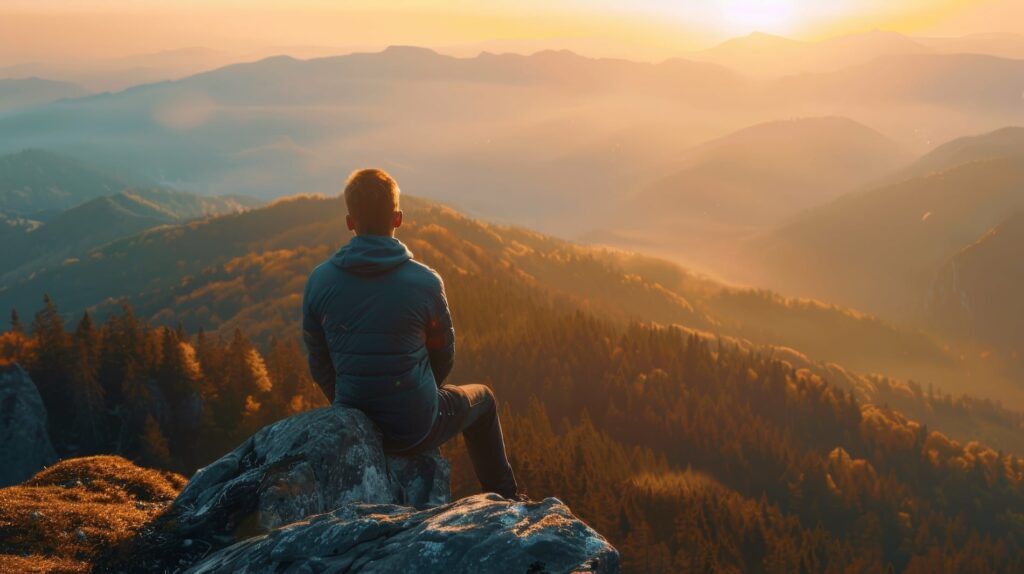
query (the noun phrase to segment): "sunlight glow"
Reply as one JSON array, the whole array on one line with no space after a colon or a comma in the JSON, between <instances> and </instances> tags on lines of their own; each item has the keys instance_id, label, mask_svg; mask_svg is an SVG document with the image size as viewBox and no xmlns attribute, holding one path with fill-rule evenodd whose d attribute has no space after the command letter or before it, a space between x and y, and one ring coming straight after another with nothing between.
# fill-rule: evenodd
<instances>
[{"instance_id":1,"label":"sunlight glow","mask_svg":"<svg viewBox=\"0 0 1024 574\"><path fill-rule=\"evenodd\" d=\"M796 0L721 0L721 11L728 32L736 34L744 34L757 31L776 33L785 33L790 31L796 26L799 15Z\"/></svg>"}]
</instances>

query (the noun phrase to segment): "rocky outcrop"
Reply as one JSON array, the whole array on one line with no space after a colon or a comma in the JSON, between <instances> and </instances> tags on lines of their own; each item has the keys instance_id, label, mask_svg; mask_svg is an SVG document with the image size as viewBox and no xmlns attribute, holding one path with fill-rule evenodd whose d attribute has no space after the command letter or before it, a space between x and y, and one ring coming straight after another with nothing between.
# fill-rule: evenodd
<instances>
[{"instance_id":1,"label":"rocky outcrop","mask_svg":"<svg viewBox=\"0 0 1024 574\"><path fill-rule=\"evenodd\" d=\"M125 548L111 553L96 565L96 572L143 572L164 571L273 573L280 572L525 572L618 572L618 553L602 537L577 518L556 498L534 503L511 502L496 495L480 495L449 503L449 467L437 452L408 457L384 456L380 434L361 411L331 407L296 415L262 429L229 454L196 473L166 513Z\"/></svg>"},{"instance_id":2,"label":"rocky outcrop","mask_svg":"<svg viewBox=\"0 0 1024 574\"><path fill-rule=\"evenodd\" d=\"M437 452L408 457L384 457L380 435L370 420L358 410L328 407L292 416L262 429L234 450L196 473L175 502L172 511L177 533L221 539L266 532L309 516L331 511L351 501L417 506L438 505L448 502L449 465Z\"/></svg>"},{"instance_id":3,"label":"rocky outcrop","mask_svg":"<svg viewBox=\"0 0 1024 574\"><path fill-rule=\"evenodd\" d=\"M187 571L191 574L318 572L408 572L458 574L463 573L618 573L618 553L606 540L574 516L564 504L553 498L531 503L510 502L493 493L469 497L447 505L418 511L407 507L389 505L349 504L337 509L244 541L218 552Z\"/></svg>"},{"instance_id":4,"label":"rocky outcrop","mask_svg":"<svg viewBox=\"0 0 1024 574\"><path fill-rule=\"evenodd\" d=\"M0 366L0 462L0 487L17 484L29 478L57 458L48 434L46 409L35 385L26 372L16 364Z\"/></svg>"}]
</instances>

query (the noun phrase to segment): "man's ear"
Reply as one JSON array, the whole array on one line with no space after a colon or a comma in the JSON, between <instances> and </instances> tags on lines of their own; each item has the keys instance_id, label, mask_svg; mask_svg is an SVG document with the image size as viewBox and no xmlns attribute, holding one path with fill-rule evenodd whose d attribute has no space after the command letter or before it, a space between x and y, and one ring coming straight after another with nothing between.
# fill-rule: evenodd
<instances>
[{"instance_id":1,"label":"man's ear","mask_svg":"<svg viewBox=\"0 0 1024 574\"><path fill-rule=\"evenodd\" d=\"M355 231L356 227L354 218L350 215L346 214L346 223L348 230L353 231Z\"/></svg>"},{"instance_id":2,"label":"man's ear","mask_svg":"<svg viewBox=\"0 0 1024 574\"><path fill-rule=\"evenodd\" d=\"M393 214L393 219L392 224L395 229L401 227L403 220L403 213L400 209Z\"/></svg>"}]
</instances>

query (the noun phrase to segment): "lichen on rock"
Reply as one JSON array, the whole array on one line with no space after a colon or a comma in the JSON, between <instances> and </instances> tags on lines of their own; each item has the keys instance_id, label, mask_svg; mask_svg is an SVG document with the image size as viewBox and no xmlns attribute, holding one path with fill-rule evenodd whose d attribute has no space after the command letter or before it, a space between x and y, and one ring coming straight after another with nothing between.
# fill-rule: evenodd
<instances>
[{"instance_id":1,"label":"lichen on rock","mask_svg":"<svg viewBox=\"0 0 1024 574\"><path fill-rule=\"evenodd\" d=\"M618 553L605 539L573 515L563 503L553 498L526 503L508 501L495 494L482 494L465 498L447 505L421 510L401 506L351 503L337 509L241 542L214 554L188 570L190 574L309 572L411 572L452 574L489 572L528 573L618 573Z\"/></svg>"},{"instance_id":2,"label":"lichen on rock","mask_svg":"<svg viewBox=\"0 0 1024 574\"><path fill-rule=\"evenodd\" d=\"M500 572L546 573L563 572L617 573L619 556L612 546L555 498L527 503L510 501L494 494L477 495L449 503L449 466L436 451L405 458L385 456L379 432L361 411L331 406L296 415L263 428L230 453L195 474L165 513L139 530L138 535L101 556L94 564L94 572L278 573L283 572L434 572L446 574Z\"/></svg>"},{"instance_id":3,"label":"lichen on rock","mask_svg":"<svg viewBox=\"0 0 1024 574\"><path fill-rule=\"evenodd\" d=\"M175 502L171 511L177 532L221 536L231 533L244 535L265 532L286 524L335 509L348 502L389 503L419 506L442 504L448 501L448 464L435 452L402 458L385 457L379 432L368 418L357 410L338 407L329 407L298 414L263 428L234 450L196 473Z\"/></svg>"}]
</instances>

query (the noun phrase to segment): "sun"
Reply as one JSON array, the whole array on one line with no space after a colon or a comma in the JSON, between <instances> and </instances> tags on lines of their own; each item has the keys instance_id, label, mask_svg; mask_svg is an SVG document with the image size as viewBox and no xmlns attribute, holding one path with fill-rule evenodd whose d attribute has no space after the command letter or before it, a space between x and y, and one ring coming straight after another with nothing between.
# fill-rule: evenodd
<instances>
[{"instance_id":1,"label":"sun","mask_svg":"<svg viewBox=\"0 0 1024 574\"><path fill-rule=\"evenodd\" d=\"M790 31L796 26L799 15L797 0L720 0L721 15L728 32L735 34L744 34L756 31L776 33L785 33Z\"/></svg>"}]
</instances>

